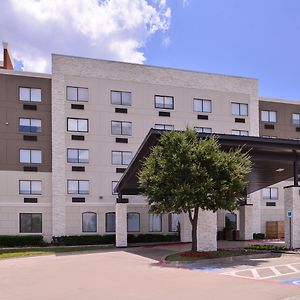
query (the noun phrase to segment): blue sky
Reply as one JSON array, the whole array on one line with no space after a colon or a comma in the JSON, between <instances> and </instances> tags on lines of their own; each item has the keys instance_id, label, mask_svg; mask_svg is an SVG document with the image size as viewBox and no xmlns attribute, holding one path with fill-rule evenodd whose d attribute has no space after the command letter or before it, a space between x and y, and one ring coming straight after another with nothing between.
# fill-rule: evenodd
<instances>
[{"instance_id":1,"label":"blue sky","mask_svg":"<svg viewBox=\"0 0 300 300\"><path fill-rule=\"evenodd\" d=\"M182 1L176 0L169 0L169 4L172 12L171 23L168 32L158 34L152 38L145 49L146 64L168 66L199 71L222 73L255 78L259 79L259 95L277 98L300 99L300 0L189 0L183 9ZM170 43L168 47L161 47L161 40L166 34L170 37Z\"/></svg>"},{"instance_id":2,"label":"blue sky","mask_svg":"<svg viewBox=\"0 0 300 300\"><path fill-rule=\"evenodd\" d=\"M2 15L0 19L0 41L8 41L17 67L26 71L51 72L51 53L124 61L207 72L227 74L257 78L259 82L259 96L300 100L300 37L300 0L110 0L104 1L88 0L1 0Z\"/></svg>"}]
</instances>

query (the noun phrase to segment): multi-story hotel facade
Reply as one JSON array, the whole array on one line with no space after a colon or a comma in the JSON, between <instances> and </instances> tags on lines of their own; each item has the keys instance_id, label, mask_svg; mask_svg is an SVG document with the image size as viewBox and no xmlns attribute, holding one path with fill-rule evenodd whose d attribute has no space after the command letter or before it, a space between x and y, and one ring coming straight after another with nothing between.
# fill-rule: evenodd
<instances>
[{"instance_id":1,"label":"multi-story hotel facade","mask_svg":"<svg viewBox=\"0 0 300 300\"><path fill-rule=\"evenodd\" d=\"M50 240L51 236L93 234L111 234L115 232L115 208L117 196L113 189L150 129L182 130L190 126L201 132L272 137L297 138L299 133L295 121L299 105L293 102L270 99L260 99L258 95L258 83L256 79L149 66L134 64L57 55L52 55L52 75L37 74L4 69L0 70L0 135L1 139L0 156L0 235L43 234L46 240ZM130 196L128 200L127 228L129 233L156 233L165 234L175 232L177 228L178 215L149 215L147 201L141 196ZM265 232L265 223L272 220L284 221L282 190L285 183L250 194L248 201L254 206L253 232ZM226 212L218 211L218 230L224 229ZM272 111L277 112L275 120Z\"/></svg>"}]
</instances>

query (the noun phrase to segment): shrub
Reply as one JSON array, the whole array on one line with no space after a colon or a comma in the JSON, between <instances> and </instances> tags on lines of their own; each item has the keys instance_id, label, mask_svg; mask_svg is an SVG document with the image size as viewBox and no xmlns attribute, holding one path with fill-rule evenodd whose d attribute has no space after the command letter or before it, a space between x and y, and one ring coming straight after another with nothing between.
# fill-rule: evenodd
<instances>
[{"instance_id":1,"label":"shrub","mask_svg":"<svg viewBox=\"0 0 300 300\"><path fill-rule=\"evenodd\" d=\"M246 247L245 248L245 249L258 250L267 250L271 251L274 250L272 251L283 250L287 250L288 248L284 246L267 245L260 245L256 244L254 245L250 245Z\"/></svg>"},{"instance_id":2,"label":"shrub","mask_svg":"<svg viewBox=\"0 0 300 300\"><path fill-rule=\"evenodd\" d=\"M33 246L45 246L46 244L43 239L43 235L30 235L26 236L12 235L11 236L7 235L4 235L0 236L0 247L14 247Z\"/></svg>"},{"instance_id":3,"label":"shrub","mask_svg":"<svg viewBox=\"0 0 300 300\"><path fill-rule=\"evenodd\" d=\"M180 240L178 235L171 235L153 234L138 234L136 235L132 234L128 234L128 243L138 243L157 242L167 242L178 241Z\"/></svg>"},{"instance_id":4,"label":"shrub","mask_svg":"<svg viewBox=\"0 0 300 300\"><path fill-rule=\"evenodd\" d=\"M59 246L64 246L83 245L92 245L111 244L115 244L115 235L102 235L104 236L98 235L76 235L72 236L61 236L57 237L53 236L52 239L52 244Z\"/></svg>"},{"instance_id":5,"label":"shrub","mask_svg":"<svg viewBox=\"0 0 300 300\"><path fill-rule=\"evenodd\" d=\"M265 234L263 233L253 233L253 239L257 240L264 239L265 238Z\"/></svg>"}]
</instances>

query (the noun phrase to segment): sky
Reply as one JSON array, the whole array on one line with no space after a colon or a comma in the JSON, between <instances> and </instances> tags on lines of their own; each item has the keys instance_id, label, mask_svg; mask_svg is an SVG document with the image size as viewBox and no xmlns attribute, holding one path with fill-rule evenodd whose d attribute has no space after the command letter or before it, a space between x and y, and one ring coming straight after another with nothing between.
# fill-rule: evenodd
<instances>
[{"instance_id":1,"label":"sky","mask_svg":"<svg viewBox=\"0 0 300 300\"><path fill-rule=\"evenodd\" d=\"M16 68L26 71L43 72L51 72L51 53L115 60L199 71L249 77L259 79L259 95L267 97L300 100L300 0L294 0L21 0L1 0L2 14L0 20L0 41L7 41L13 55Z\"/></svg>"}]
</instances>

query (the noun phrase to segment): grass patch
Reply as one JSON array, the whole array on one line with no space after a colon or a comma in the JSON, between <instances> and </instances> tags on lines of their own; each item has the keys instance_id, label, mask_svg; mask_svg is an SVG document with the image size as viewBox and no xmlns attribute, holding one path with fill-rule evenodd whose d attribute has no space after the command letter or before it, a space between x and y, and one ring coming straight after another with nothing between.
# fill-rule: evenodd
<instances>
[{"instance_id":1,"label":"grass patch","mask_svg":"<svg viewBox=\"0 0 300 300\"><path fill-rule=\"evenodd\" d=\"M47 247L27 248L5 249L1 249L0 252L0 260L2 259L20 257L30 256L41 255L48 255L53 254L66 253L82 251L95 251L103 249L109 249L109 247L102 248L104 247L102 246L80 246L76 247Z\"/></svg>"},{"instance_id":2,"label":"grass patch","mask_svg":"<svg viewBox=\"0 0 300 300\"><path fill-rule=\"evenodd\" d=\"M272 250L274 251L287 250L289 249L285 246L266 245L253 244L255 245L250 245L246 247L245 248L245 249L256 250L267 250L272 251Z\"/></svg>"},{"instance_id":3,"label":"grass patch","mask_svg":"<svg viewBox=\"0 0 300 300\"><path fill-rule=\"evenodd\" d=\"M189 252L184 252L172 254L167 256L166 259L168 261L195 261L203 259L225 258L227 257L238 256L255 254L259 254L256 252L252 251L232 250L234 251L224 250L218 250L220 251L200 252L193 253Z\"/></svg>"}]
</instances>

